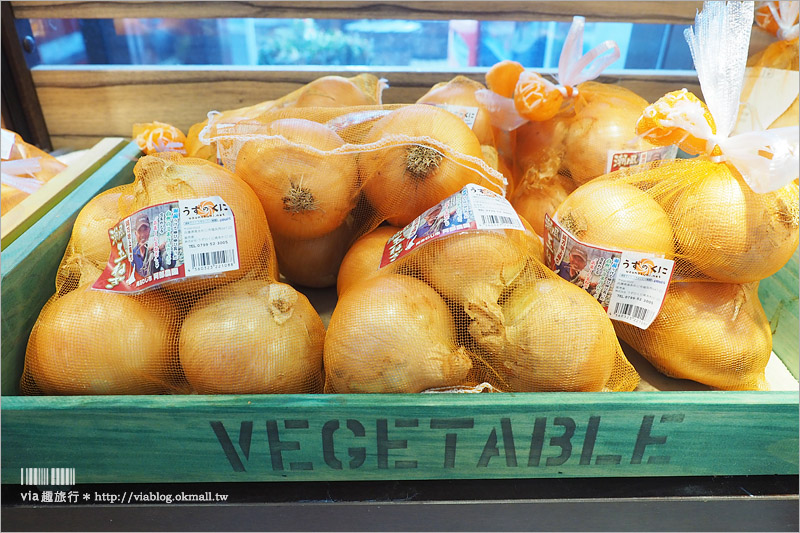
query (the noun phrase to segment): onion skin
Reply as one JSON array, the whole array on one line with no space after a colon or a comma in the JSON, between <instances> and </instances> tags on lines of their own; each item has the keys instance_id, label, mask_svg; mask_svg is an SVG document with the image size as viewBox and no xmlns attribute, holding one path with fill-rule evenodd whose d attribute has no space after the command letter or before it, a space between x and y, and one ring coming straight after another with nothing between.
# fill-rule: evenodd
<instances>
[{"instance_id":1,"label":"onion skin","mask_svg":"<svg viewBox=\"0 0 800 533\"><path fill-rule=\"evenodd\" d=\"M452 160L462 154L482 159L481 145L472 130L460 119L451 113L433 106L417 104L395 110L375 122L363 142L372 143L392 135L404 135L415 138L428 137L443 143L450 148L444 155L421 143L410 146L394 144L382 149L359 154L359 172L364 183L363 190L368 201L390 225L404 227L424 211L462 189L468 183L482 184L486 180L469 164L463 166Z\"/></svg>"},{"instance_id":2,"label":"onion skin","mask_svg":"<svg viewBox=\"0 0 800 533\"><path fill-rule=\"evenodd\" d=\"M130 203L133 199L131 185L124 185L104 192L91 199L79 212L74 224L69 249L71 253L79 255L84 259L90 262L103 269L111 256L111 247L108 230L115 226L120 220L133 213L121 213L120 204Z\"/></svg>"},{"instance_id":3,"label":"onion skin","mask_svg":"<svg viewBox=\"0 0 800 533\"><path fill-rule=\"evenodd\" d=\"M322 355L324 328L322 321L305 296L285 284L245 280L218 289L197 302L185 319L180 334L180 361L189 384L200 394L252 394L311 393L322 392Z\"/></svg>"},{"instance_id":4,"label":"onion skin","mask_svg":"<svg viewBox=\"0 0 800 533\"><path fill-rule=\"evenodd\" d=\"M494 368L513 391L601 391L605 389L614 368L619 346L611 322L600 304L584 290L562 279L541 279L518 287L502 306L506 324L500 325L493 321L476 320L469 330L478 345L488 357Z\"/></svg>"},{"instance_id":5,"label":"onion skin","mask_svg":"<svg viewBox=\"0 0 800 533\"><path fill-rule=\"evenodd\" d=\"M683 257L704 275L712 279L728 283L745 283L767 278L787 263L797 248L800 210L800 199L797 183L791 183L776 191L764 194L754 193L738 175L734 175L727 165L703 161L692 161L677 168L688 180L671 207L670 216L679 249Z\"/></svg>"},{"instance_id":6,"label":"onion skin","mask_svg":"<svg viewBox=\"0 0 800 533\"><path fill-rule=\"evenodd\" d=\"M373 98L366 94L355 84L346 78L339 76L323 76L312 81L303 88L301 93L292 106L297 107L340 107L370 105L375 104Z\"/></svg>"},{"instance_id":7,"label":"onion skin","mask_svg":"<svg viewBox=\"0 0 800 533\"><path fill-rule=\"evenodd\" d=\"M356 283L370 278L378 273L380 269L380 265L385 247L389 239L402 229L394 226L380 226L374 230L358 239L352 244L341 262L336 283L338 296L342 296L346 290Z\"/></svg>"},{"instance_id":8,"label":"onion skin","mask_svg":"<svg viewBox=\"0 0 800 533\"><path fill-rule=\"evenodd\" d=\"M336 285L341 263L346 253L354 232L352 225L346 221L341 226L330 233L314 239L304 240L298 240L284 237L276 233L273 234L279 268L282 275L293 284L314 288L324 288Z\"/></svg>"},{"instance_id":9,"label":"onion skin","mask_svg":"<svg viewBox=\"0 0 800 533\"><path fill-rule=\"evenodd\" d=\"M77 289L49 302L37 320L30 338L26 355L26 371L32 376L41 392L47 395L88 395L155 394L166 392L175 385L178 376L176 336L174 328L177 322L177 314L170 301L156 290L133 296L90 290L87 284Z\"/></svg>"},{"instance_id":10,"label":"onion skin","mask_svg":"<svg viewBox=\"0 0 800 533\"><path fill-rule=\"evenodd\" d=\"M453 319L445 302L432 288L417 279L401 275L387 274L374 277L351 287L339 300L331 318L325 339L324 366L326 373L326 392L343 393L416 393L432 388L459 385L473 366L463 347L456 347Z\"/></svg>"},{"instance_id":11,"label":"onion skin","mask_svg":"<svg viewBox=\"0 0 800 533\"><path fill-rule=\"evenodd\" d=\"M743 285L707 282L672 282L660 313L646 331L623 322L614 321L614 326L620 338L641 354L662 373L674 378L693 380L716 388L730 390L768 390L764 373L772 350L772 337L769 323L758 298L757 283Z\"/></svg>"},{"instance_id":12,"label":"onion skin","mask_svg":"<svg viewBox=\"0 0 800 533\"><path fill-rule=\"evenodd\" d=\"M674 254L673 233L669 218L663 208L646 193L634 186L620 181L596 180L577 188L556 210L554 219L565 229L582 242L606 248L659 254L668 259L672 259Z\"/></svg>"},{"instance_id":13,"label":"onion skin","mask_svg":"<svg viewBox=\"0 0 800 533\"><path fill-rule=\"evenodd\" d=\"M557 209L575 189L576 185L570 178L557 174L550 179L539 179L527 173L520 185L516 188L510 197L511 204L520 215L532 225L534 231L541 237L545 237L544 217L547 213L552 219Z\"/></svg>"},{"instance_id":14,"label":"onion skin","mask_svg":"<svg viewBox=\"0 0 800 533\"><path fill-rule=\"evenodd\" d=\"M476 90L487 89L483 84L464 76L457 76L450 81L438 83L431 88L427 93L417 100L417 104L443 104L456 106L473 107L478 109L472 129L481 144L494 146L494 137L491 122L491 116L484 106L478 102L475 96Z\"/></svg>"},{"instance_id":15,"label":"onion skin","mask_svg":"<svg viewBox=\"0 0 800 533\"><path fill-rule=\"evenodd\" d=\"M351 154L326 155L304 150L280 140L255 139L244 144L237 157L236 174L252 187L262 204L272 231L288 238L303 239L312 239L328 234L341 225L356 203L358 174L355 159ZM344 141L332 130L321 124L309 120L292 118L277 120L267 124L263 133L270 135L281 135L290 142L324 151L330 151L345 145Z\"/></svg>"}]
</instances>

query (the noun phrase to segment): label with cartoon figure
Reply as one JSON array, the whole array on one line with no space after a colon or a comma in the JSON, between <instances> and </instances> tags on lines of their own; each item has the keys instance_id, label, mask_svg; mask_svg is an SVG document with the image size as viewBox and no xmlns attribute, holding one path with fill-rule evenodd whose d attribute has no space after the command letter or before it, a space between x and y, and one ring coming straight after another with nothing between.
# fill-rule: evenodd
<instances>
[{"instance_id":1,"label":"label with cartoon figure","mask_svg":"<svg viewBox=\"0 0 800 533\"><path fill-rule=\"evenodd\" d=\"M501 195L475 184L468 184L458 192L427 210L391 238L386 244L381 262L381 268L400 259L421 245L433 240L466 230L495 230L512 229L525 231L524 225L510 203Z\"/></svg>"},{"instance_id":2,"label":"label with cartoon figure","mask_svg":"<svg viewBox=\"0 0 800 533\"><path fill-rule=\"evenodd\" d=\"M122 220L108 231L111 244L111 255L105 269L92 288L105 291L135 293L172 281L195 276L219 274L239 268L237 243L233 212L219 196L205 198L175 201L147 207Z\"/></svg>"},{"instance_id":3,"label":"label with cartoon figure","mask_svg":"<svg viewBox=\"0 0 800 533\"><path fill-rule=\"evenodd\" d=\"M545 219L546 232L544 246L546 266L568 281L584 289L597 299L612 319L622 321L644 329L650 326L661 309L673 271L674 261L646 253L606 249L580 242L546 214Z\"/></svg>"}]
</instances>

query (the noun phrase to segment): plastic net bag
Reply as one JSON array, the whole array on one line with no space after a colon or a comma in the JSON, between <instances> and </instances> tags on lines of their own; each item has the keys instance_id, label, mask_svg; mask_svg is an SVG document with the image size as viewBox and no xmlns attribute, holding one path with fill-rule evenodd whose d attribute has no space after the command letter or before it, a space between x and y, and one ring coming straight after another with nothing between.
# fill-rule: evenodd
<instances>
[{"instance_id":1,"label":"plastic net bag","mask_svg":"<svg viewBox=\"0 0 800 533\"><path fill-rule=\"evenodd\" d=\"M530 222L539 235L544 235L544 214L552 215L554 210L567 195L580 185L614 169L664 157L674 157L675 149L657 147L635 134L635 124L647 104L646 100L625 88L591 81L619 57L619 49L614 41L606 41L583 55L583 17L575 17L561 53L556 83L552 82L514 62L504 61L493 66L487 74L487 83L492 90L479 93L479 97L492 109L492 117L499 129L512 131L514 189L509 197L518 212Z\"/></svg>"},{"instance_id":2,"label":"plastic net bag","mask_svg":"<svg viewBox=\"0 0 800 533\"><path fill-rule=\"evenodd\" d=\"M673 378L693 380L719 389L740 390L768 390L764 371L771 355L772 345L771 327L758 298L758 283L736 284L693 282L675 282L670 285L664 304L654 322L646 330L620 321L613 321L619 337L641 354L662 373Z\"/></svg>"},{"instance_id":3,"label":"plastic net bag","mask_svg":"<svg viewBox=\"0 0 800 533\"><path fill-rule=\"evenodd\" d=\"M2 179L0 195L1 199L0 211L4 214L41 187L45 183L67 167L51 155L26 142L16 133L2 128Z\"/></svg>"},{"instance_id":4,"label":"plastic net bag","mask_svg":"<svg viewBox=\"0 0 800 533\"><path fill-rule=\"evenodd\" d=\"M773 275L790 259L798 245L797 127L730 135L736 115L752 18L752 3L706 3L693 29L686 31L708 106L685 90L670 93L646 109L637 125L637 132L657 144L678 144L687 154L700 154L693 159L656 162L611 173L577 188L558 208L548 228L546 247L547 265L560 270L577 263L573 281L593 292L607 308L622 337L667 374L696 380L722 388L757 388L764 385L755 377L763 374L771 343L752 288L735 289ZM750 331L757 340L748 356L727 349L727 343L704 328L712 320L706 316L700 327L697 316L712 308L720 312L718 328L736 339L735 331ZM622 252L611 265L616 274L598 271L596 260L604 259L611 249ZM580 254L565 253L564 242L578 241ZM748 297L747 312L739 316L742 294ZM617 283L610 291L599 290L608 283ZM695 346L696 361L687 346Z\"/></svg>"},{"instance_id":5,"label":"plastic net bag","mask_svg":"<svg viewBox=\"0 0 800 533\"><path fill-rule=\"evenodd\" d=\"M533 231L519 218L505 199L483 187L468 184L463 190L425 212L393 236L385 246L380 271L351 284L340 296L329 325L325 342L326 392L410 393L449 387L476 387L485 382L500 391L568 391L633 390L639 378L622 353L611 324L602 307L585 292L555 275L541 263L541 243Z\"/></svg>"},{"instance_id":6,"label":"plastic net bag","mask_svg":"<svg viewBox=\"0 0 800 533\"><path fill-rule=\"evenodd\" d=\"M21 385L22 394L32 394L289 393L321 392L322 382L322 345L325 331L321 319L305 297L290 286L277 282L277 261L263 208L250 187L235 175L213 163L172 153L141 157L134 169L135 183L109 190L90 201L79 214L56 280L56 293L44 307L30 335Z\"/></svg>"},{"instance_id":7,"label":"plastic net bag","mask_svg":"<svg viewBox=\"0 0 800 533\"><path fill-rule=\"evenodd\" d=\"M251 186L258 196L266 213L275 242L280 271L291 282L313 287L333 286L341 261L352 242L385 221L394 226L405 226L421 213L470 183L482 184L502 194L505 178L487 163L476 135L462 119L447 110L426 104L336 108L288 108L270 111L252 120L229 124L215 120L209 128L208 139L215 143L222 162Z\"/></svg>"},{"instance_id":8,"label":"plastic net bag","mask_svg":"<svg viewBox=\"0 0 800 533\"><path fill-rule=\"evenodd\" d=\"M282 109L290 107L345 107L371 105L378 105L382 103L382 92L386 85L385 81L367 73L347 78L340 76L323 76L295 90L276 100L265 101L254 105L221 112L220 120L231 122L254 118L273 109ZM200 139L200 134L208 124L208 120L191 126L187 135L186 147L188 155L214 161L217 156L215 149Z\"/></svg>"}]
</instances>

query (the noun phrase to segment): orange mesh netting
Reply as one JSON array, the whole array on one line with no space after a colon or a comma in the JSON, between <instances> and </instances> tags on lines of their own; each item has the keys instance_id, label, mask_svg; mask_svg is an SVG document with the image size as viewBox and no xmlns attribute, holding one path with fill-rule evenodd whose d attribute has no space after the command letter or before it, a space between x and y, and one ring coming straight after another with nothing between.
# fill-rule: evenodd
<instances>
[{"instance_id":1,"label":"orange mesh netting","mask_svg":"<svg viewBox=\"0 0 800 533\"><path fill-rule=\"evenodd\" d=\"M4 149L8 149L8 154L3 154L2 163L2 179L0 195L1 200L0 211L4 214L34 192L64 169L66 165L42 150L24 141L20 135L9 130L2 129Z\"/></svg>"}]
</instances>

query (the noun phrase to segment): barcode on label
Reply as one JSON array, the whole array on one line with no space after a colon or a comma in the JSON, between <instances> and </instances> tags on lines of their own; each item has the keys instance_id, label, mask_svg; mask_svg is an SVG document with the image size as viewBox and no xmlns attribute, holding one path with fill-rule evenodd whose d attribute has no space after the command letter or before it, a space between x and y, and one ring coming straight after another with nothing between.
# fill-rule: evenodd
<instances>
[{"instance_id":1,"label":"barcode on label","mask_svg":"<svg viewBox=\"0 0 800 533\"><path fill-rule=\"evenodd\" d=\"M511 217L491 215L481 215L482 223L485 225L509 225L514 223L514 221Z\"/></svg>"},{"instance_id":2,"label":"barcode on label","mask_svg":"<svg viewBox=\"0 0 800 533\"><path fill-rule=\"evenodd\" d=\"M645 321L650 311L646 308L630 304L616 303L614 312L617 317L622 317L624 316L631 317L638 320Z\"/></svg>"},{"instance_id":3,"label":"barcode on label","mask_svg":"<svg viewBox=\"0 0 800 533\"><path fill-rule=\"evenodd\" d=\"M20 468L21 480L21 485L57 485L62 486L75 485L75 468Z\"/></svg>"},{"instance_id":4,"label":"barcode on label","mask_svg":"<svg viewBox=\"0 0 800 533\"><path fill-rule=\"evenodd\" d=\"M211 266L215 266L227 263L232 263L234 259L234 250L220 250L222 251L217 251L190 255L191 267L195 269Z\"/></svg>"}]
</instances>

